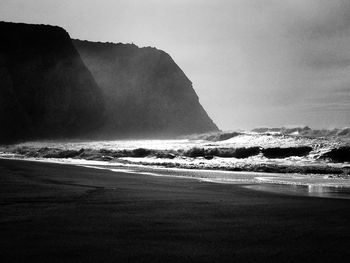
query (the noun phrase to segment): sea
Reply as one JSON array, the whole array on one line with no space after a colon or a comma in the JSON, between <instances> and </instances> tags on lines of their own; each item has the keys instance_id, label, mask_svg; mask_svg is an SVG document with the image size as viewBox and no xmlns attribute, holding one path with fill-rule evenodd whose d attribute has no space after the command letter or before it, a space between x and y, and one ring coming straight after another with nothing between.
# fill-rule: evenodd
<instances>
[{"instance_id":1,"label":"sea","mask_svg":"<svg viewBox=\"0 0 350 263\"><path fill-rule=\"evenodd\" d=\"M307 127L300 128L261 128L250 131L235 131L193 135L176 139L118 140L60 140L32 141L0 147L0 158L15 159L77 165L97 169L106 169L116 172L128 173L130 176L138 174L184 178L215 183L236 184L257 191L265 191L283 194L333 198L345 198L350 199L350 128L326 130L313 130Z\"/></svg>"}]
</instances>

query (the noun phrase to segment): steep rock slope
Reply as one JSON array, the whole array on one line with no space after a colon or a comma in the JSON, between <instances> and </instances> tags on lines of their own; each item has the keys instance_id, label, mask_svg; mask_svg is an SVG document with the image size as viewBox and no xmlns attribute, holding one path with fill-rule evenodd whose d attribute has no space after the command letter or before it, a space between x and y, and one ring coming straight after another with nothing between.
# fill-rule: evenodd
<instances>
[{"instance_id":1,"label":"steep rock slope","mask_svg":"<svg viewBox=\"0 0 350 263\"><path fill-rule=\"evenodd\" d=\"M88 133L100 125L104 109L104 104L101 92L89 71L80 58L79 54L74 47L68 34L63 28L44 25L34 25L0 22L0 33L1 37L0 46L0 143L24 139L35 139L65 137L73 137Z\"/></svg>"},{"instance_id":2,"label":"steep rock slope","mask_svg":"<svg viewBox=\"0 0 350 263\"><path fill-rule=\"evenodd\" d=\"M153 48L140 48L132 44L99 43L86 41L74 40L73 42L84 62L93 75L96 81L103 91L106 103L106 121L103 132L111 136L144 137L167 137L171 136L212 131L218 131L217 127L209 117L199 102L198 97L192 87L192 83L166 52Z\"/></svg>"}]
</instances>

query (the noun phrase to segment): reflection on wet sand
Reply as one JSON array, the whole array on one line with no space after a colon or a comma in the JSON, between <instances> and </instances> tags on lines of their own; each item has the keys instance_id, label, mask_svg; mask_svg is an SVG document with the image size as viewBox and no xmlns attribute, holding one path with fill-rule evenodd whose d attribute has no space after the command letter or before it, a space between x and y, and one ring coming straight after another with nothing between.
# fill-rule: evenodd
<instances>
[{"instance_id":1,"label":"reflection on wet sand","mask_svg":"<svg viewBox=\"0 0 350 263\"><path fill-rule=\"evenodd\" d=\"M261 184L245 186L243 187L254 190L261 191L276 193L292 195L308 196L313 197L329 198L333 198L350 199L350 189L345 187L331 187L319 185L309 185L307 186L295 185Z\"/></svg>"}]
</instances>

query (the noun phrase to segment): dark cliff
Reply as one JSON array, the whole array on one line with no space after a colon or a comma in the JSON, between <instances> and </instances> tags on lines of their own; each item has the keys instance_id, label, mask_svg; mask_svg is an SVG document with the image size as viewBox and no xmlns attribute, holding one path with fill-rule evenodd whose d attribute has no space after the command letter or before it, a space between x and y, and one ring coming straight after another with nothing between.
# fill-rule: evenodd
<instances>
[{"instance_id":1,"label":"dark cliff","mask_svg":"<svg viewBox=\"0 0 350 263\"><path fill-rule=\"evenodd\" d=\"M135 45L129 44L98 43L86 41L73 40L74 44L80 54L82 59L91 72L104 94L106 105L106 122L102 132L112 137L116 136L133 137L167 137L171 136L212 131L217 131L218 129L200 104L191 82L166 52L153 48L139 48Z\"/></svg>"},{"instance_id":2,"label":"dark cliff","mask_svg":"<svg viewBox=\"0 0 350 263\"><path fill-rule=\"evenodd\" d=\"M104 108L104 104L101 92L90 72L83 63L68 34L63 28L44 25L34 25L0 22L0 142L4 143L24 139L63 138L80 136L88 133L100 125Z\"/></svg>"}]
</instances>

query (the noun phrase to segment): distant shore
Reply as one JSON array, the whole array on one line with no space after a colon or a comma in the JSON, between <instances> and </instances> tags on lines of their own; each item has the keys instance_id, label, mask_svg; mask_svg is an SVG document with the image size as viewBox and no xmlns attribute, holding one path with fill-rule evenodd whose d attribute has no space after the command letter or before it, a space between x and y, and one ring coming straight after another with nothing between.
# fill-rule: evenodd
<instances>
[{"instance_id":1,"label":"distant shore","mask_svg":"<svg viewBox=\"0 0 350 263\"><path fill-rule=\"evenodd\" d=\"M0 227L0 256L4 262L142 262L275 262L341 262L350 255L349 200L316 198L293 196L249 190L238 185L216 184L194 180L123 173L58 164L0 159L0 202L1 206Z\"/></svg>"}]
</instances>

